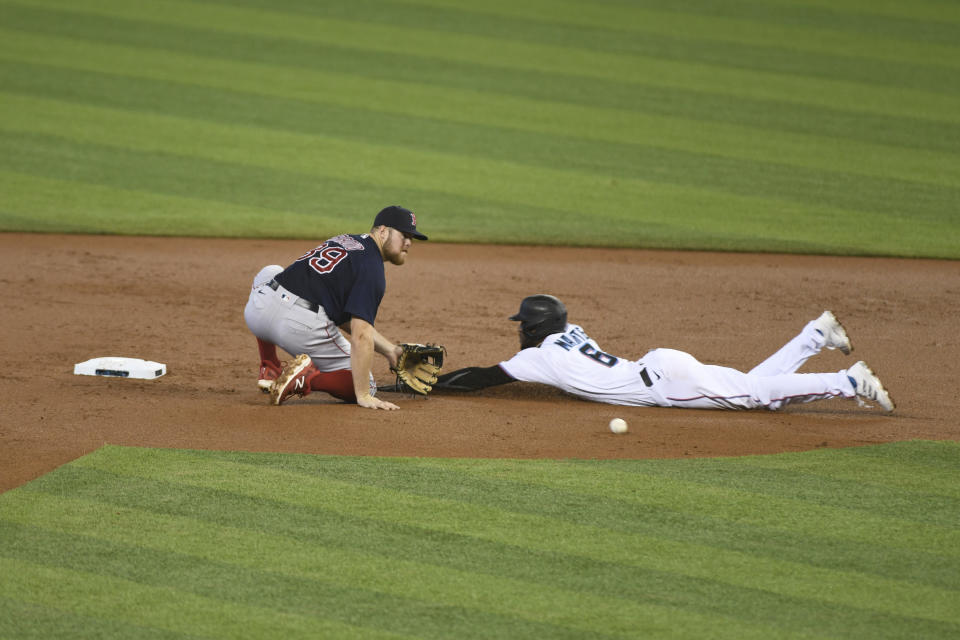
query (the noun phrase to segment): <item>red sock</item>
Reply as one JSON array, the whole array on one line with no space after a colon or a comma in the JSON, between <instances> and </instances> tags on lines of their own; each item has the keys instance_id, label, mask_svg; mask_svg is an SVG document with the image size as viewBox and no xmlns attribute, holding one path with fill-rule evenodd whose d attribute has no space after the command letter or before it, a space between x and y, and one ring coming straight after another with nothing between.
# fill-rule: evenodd
<instances>
[{"instance_id":1,"label":"red sock","mask_svg":"<svg viewBox=\"0 0 960 640\"><path fill-rule=\"evenodd\" d=\"M257 337L257 343L261 361L268 362L275 365L278 368L282 368L278 357L276 345L272 343L264 341Z\"/></svg>"},{"instance_id":2,"label":"red sock","mask_svg":"<svg viewBox=\"0 0 960 640\"><path fill-rule=\"evenodd\" d=\"M323 391L339 399L349 402L356 402L356 396L354 390L352 372L348 369L344 369L331 372L318 372L312 376L309 382L310 389L313 391Z\"/></svg>"}]
</instances>

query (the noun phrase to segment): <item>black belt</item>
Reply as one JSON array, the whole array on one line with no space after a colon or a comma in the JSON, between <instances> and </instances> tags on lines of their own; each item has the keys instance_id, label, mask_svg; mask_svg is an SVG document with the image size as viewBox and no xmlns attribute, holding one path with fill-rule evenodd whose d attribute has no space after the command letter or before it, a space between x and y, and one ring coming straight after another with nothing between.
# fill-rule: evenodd
<instances>
[{"instance_id":1,"label":"black belt","mask_svg":"<svg viewBox=\"0 0 960 640\"><path fill-rule=\"evenodd\" d=\"M297 297L294 301L295 304L316 313L319 311L319 305L311 302L303 298ZM271 289L276 290L281 286L274 278L267 284Z\"/></svg>"},{"instance_id":2,"label":"black belt","mask_svg":"<svg viewBox=\"0 0 960 640\"><path fill-rule=\"evenodd\" d=\"M646 368L640 369L640 376L647 387L652 387L653 382L648 373Z\"/></svg>"}]
</instances>

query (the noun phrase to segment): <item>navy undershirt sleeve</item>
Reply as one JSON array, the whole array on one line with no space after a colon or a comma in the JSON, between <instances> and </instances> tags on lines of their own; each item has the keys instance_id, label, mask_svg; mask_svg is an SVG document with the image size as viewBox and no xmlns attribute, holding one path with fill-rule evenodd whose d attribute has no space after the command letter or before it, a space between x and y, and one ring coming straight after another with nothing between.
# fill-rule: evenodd
<instances>
[{"instance_id":1,"label":"navy undershirt sleeve","mask_svg":"<svg viewBox=\"0 0 960 640\"><path fill-rule=\"evenodd\" d=\"M497 364L490 367L469 367L461 369L439 376L434 388L457 391L473 391L516 381Z\"/></svg>"}]
</instances>

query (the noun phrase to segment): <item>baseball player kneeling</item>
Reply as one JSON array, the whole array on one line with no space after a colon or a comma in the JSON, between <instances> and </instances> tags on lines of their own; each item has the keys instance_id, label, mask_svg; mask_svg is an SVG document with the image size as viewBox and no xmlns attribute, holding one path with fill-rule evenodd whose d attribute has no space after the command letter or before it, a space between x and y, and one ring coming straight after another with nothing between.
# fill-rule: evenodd
<instances>
[{"instance_id":1,"label":"baseball player kneeling","mask_svg":"<svg viewBox=\"0 0 960 640\"><path fill-rule=\"evenodd\" d=\"M340 235L331 238L306 253L285 268L275 265L264 267L255 278L244 312L246 324L257 339L261 362L258 384L262 391L270 393L272 404L279 405L294 396L304 396L314 391L321 391L367 408L394 410L398 406L377 397L371 367L374 353L382 355L400 376L411 345L395 344L375 330L374 324L386 287L384 264L404 265L413 240L427 240L427 236L418 231L416 216L405 207L389 206L378 212L369 233ZM442 356L436 356L438 363L415 376L404 376L421 393L427 392L442 361ZM285 365L278 359L277 346L296 357Z\"/></svg>"}]
</instances>

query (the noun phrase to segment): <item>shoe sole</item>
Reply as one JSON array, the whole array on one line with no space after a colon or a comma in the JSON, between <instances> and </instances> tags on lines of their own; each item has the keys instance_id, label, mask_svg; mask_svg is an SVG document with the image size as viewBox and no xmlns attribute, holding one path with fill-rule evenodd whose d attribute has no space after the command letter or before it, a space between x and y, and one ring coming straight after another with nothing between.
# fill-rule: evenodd
<instances>
[{"instance_id":1,"label":"shoe sole","mask_svg":"<svg viewBox=\"0 0 960 640\"><path fill-rule=\"evenodd\" d=\"M830 314L830 318L837 332L845 338L845 344L828 344L827 349L839 349L844 355L849 355L853 349L852 344L843 325L831 311ZM835 333L833 326L830 331L831 335Z\"/></svg>"},{"instance_id":2,"label":"shoe sole","mask_svg":"<svg viewBox=\"0 0 960 640\"><path fill-rule=\"evenodd\" d=\"M283 396L283 391L289 383L301 374L311 364L311 360L309 356L305 354L300 354L289 364L271 386L270 393L271 404L278 406L286 399Z\"/></svg>"}]
</instances>

